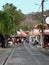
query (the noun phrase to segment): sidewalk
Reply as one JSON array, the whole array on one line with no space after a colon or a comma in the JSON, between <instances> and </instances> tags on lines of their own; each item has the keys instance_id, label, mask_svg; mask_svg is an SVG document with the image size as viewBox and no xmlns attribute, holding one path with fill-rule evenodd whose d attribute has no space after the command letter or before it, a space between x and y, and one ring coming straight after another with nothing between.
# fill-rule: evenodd
<instances>
[{"instance_id":1,"label":"sidewalk","mask_svg":"<svg viewBox=\"0 0 49 65\"><path fill-rule=\"evenodd\" d=\"M1 48L0 46L0 65L3 65L4 62L8 56L12 49L13 48Z\"/></svg>"},{"instance_id":2,"label":"sidewalk","mask_svg":"<svg viewBox=\"0 0 49 65\"><path fill-rule=\"evenodd\" d=\"M31 44L31 46L36 47L39 51L40 52L45 54L49 56L49 48L43 48L39 45L35 45Z\"/></svg>"},{"instance_id":3,"label":"sidewalk","mask_svg":"<svg viewBox=\"0 0 49 65\"><path fill-rule=\"evenodd\" d=\"M41 52L47 55L49 55L49 48L43 48L39 45L36 45L36 46L39 50Z\"/></svg>"}]
</instances>

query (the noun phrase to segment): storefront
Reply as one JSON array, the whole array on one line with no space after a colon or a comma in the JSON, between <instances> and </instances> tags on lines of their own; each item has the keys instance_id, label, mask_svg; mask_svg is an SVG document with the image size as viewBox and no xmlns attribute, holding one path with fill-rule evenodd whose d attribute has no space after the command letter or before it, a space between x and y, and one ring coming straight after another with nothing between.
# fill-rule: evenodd
<instances>
[{"instance_id":1,"label":"storefront","mask_svg":"<svg viewBox=\"0 0 49 65\"><path fill-rule=\"evenodd\" d=\"M44 36L43 40L44 44L45 47L49 47L49 30L45 30L44 32Z\"/></svg>"}]
</instances>

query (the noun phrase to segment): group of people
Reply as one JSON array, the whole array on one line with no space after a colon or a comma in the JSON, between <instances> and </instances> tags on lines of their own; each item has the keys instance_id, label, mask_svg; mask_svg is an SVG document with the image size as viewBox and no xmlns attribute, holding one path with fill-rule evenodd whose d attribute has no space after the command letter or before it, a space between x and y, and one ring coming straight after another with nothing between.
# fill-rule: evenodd
<instances>
[{"instance_id":1,"label":"group of people","mask_svg":"<svg viewBox=\"0 0 49 65\"><path fill-rule=\"evenodd\" d=\"M23 43L23 39L19 38L16 40L17 45L22 45Z\"/></svg>"}]
</instances>

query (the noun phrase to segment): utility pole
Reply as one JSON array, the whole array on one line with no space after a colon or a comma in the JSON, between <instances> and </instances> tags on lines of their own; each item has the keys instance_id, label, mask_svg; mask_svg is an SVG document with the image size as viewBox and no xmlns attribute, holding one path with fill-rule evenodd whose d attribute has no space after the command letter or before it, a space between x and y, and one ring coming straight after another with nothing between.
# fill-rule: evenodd
<instances>
[{"instance_id":1,"label":"utility pole","mask_svg":"<svg viewBox=\"0 0 49 65\"><path fill-rule=\"evenodd\" d=\"M44 22L44 0L42 0L42 4L41 2L42 8L42 22L41 20L42 26L42 38L41 47L45 46L44 45L43 41L43 37L44 25L43 26Z\"/></svg>"},{"instance_id":2,"label":"utility pole","mask_svg":"<svg viewBox=\"0 0 49 65\"><path fill-rule=\"evenodd\" d=\"M43 28L44 20L44 0L42 0L42 22L41 20L42 26L42 33L43 35L44 26Z\"/></svg>"}]
</instances>

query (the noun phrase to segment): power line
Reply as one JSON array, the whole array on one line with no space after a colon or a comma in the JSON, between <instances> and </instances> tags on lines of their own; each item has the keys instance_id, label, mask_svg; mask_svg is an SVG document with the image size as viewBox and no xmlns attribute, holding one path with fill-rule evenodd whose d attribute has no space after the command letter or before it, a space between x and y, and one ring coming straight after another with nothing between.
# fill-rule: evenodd
<instances>
[{"instance_id":1,"label":"power line","mask_svg":"<svg viewBox=\"0 0 49 65\"><path fill-rule=\"evenodd\" d=\"M45 2L47 1L49 0L45 0Z\"/></svg>"},{"instance_id":2,"label":"power line","mask_svg":"<svg viewBox=\"0 0 49 65\"><path fill-rule=\"evenodd\" d=\"M41 7L41 5L40 5L37 11L38 13Z\"/></svg>"},{"instance_id":3,"label":"power line","mask_svg":"<svg viewBox=\"0 0 49 65\"><path fill-rule=\"evenodd\" d=\"M38 13L42 5L42 1L37 11ZM43 0L43 1L44 1L45 0ZM36 5L37 5L37 4L36 3Z\"/></svg>"},{"instance_id":4,"label":"power line","mask_svg":"<svg viewBox=\"0 0 49 65\"><path fill-rule=\"evenodd\" d=\"M45 6L44 7L44 11L48 10L49 9L48 5L49 7L49 3L48 0L45 0L44 2ZM47 7L46 8L46 6L47 6Z\"/></svg>"},{"instance_id":5,"label":"power line","mask_svg":"<svg viewBox=\"0 0 49 65\"><path fill-rule=\"evenodd\" d=\"M42 5L42 2L45 2L49 0L42 0L41 4L38 9L38 11L39 11Z\"/></svg>"}]
</instances>

